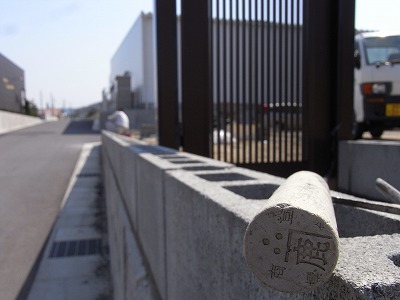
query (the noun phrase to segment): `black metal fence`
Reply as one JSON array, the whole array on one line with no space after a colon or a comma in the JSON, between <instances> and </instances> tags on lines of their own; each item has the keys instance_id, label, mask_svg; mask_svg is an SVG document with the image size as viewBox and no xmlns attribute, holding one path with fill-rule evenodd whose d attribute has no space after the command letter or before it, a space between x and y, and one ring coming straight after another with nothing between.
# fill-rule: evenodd
<instances>
[{"instance_id":1,"label":"black metal fence","mask_svg":"<svg viewBox=\"0 0 400 300\"><path fill-rule=\"evenodd\" d=\"M353 66L348 64L352 56L354 24L354 0L215 0L201 1L181 0L181 18L180 39L176 37L176 31L167 26L174 22L176 30L176 14L157 14L158 68L160 119L169 120L158 123L161 131L175 132L162 145L181 147L187 151L248 167L282 175L288 174L299 169L309 169L324 173L328 172L335 158L334 146L337 138L349 136L349 114L342 115L338 112L351 108ZM181 80L175 86L181 88L182 105L178 105L178 91L162 85L178 77L179 72ZM171 62L181 61L181 69L163 68L167 54ZM158 12L169 5L175 7L175 0L155 1ZM182 144L177 144L177 129L181 127ZM165 40L165 28L169 28L169 40ZM169 108L161 109L167 102Z\"/></svg>"},{"instance_id":2,"label":"black metal fence","mask_svg":"<svg viewBox=\"0 0 400 300\"><path fill-rule=\"evenodd\" d=\"M212 5L212 22L211 26L212 43L213 125L213 158L239 164L246 164L288 162L302 162L302 84L302 0L265 1L259 0L213 0Z\"/></svg>"}]
</instances>

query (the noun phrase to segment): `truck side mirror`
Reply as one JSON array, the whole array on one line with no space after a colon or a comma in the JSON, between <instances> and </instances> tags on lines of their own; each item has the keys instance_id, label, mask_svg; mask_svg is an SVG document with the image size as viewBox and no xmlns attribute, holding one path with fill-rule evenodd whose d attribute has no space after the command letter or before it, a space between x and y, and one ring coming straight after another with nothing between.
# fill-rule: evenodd
<instances>
[{"instance_id":1,"label":"truck side mirror","mask_svg":"<svg viewBox=\"0 0 400 300\"><path fill-rule=\"evenodd\" d=\"M355 50L354 53L354 61L355 67L356 69L360 69L361 67L361 56L359 50Z\"/></svg>"}]
</instances>

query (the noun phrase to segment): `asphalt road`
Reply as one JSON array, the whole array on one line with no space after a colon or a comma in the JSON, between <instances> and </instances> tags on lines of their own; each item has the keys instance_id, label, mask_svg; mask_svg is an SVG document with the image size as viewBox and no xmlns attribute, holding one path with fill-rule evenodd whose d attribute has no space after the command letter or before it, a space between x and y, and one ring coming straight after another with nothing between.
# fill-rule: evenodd
<instances>
[{"instance_id":1,"label":"asphalt road","mask_svg":"<svg viewBox=\"0 0 400 300\"><path fill-rule=\"evenodd\" d=\"M72 122L65 120L56 122L48 122L32 127L10 133L0 135L0 296L2 300L16 299L34 264L60 210L60 205L81 150L83 143L100 141L100 135L91 131L91 122L85 121Z\"/></svg>"}]
</instances>

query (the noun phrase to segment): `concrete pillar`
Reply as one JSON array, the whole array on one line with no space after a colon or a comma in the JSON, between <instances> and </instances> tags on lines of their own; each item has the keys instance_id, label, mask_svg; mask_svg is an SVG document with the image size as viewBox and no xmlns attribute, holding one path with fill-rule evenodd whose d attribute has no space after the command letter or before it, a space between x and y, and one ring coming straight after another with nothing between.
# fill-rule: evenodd
<instances>
[{"instance_id":1,"label":"concrete pillar","mask_svg":"<svg viewBox=\"0 0 400 300\"><path fill-rule=\"evenodd\" d=\"M339 240L336 221L331 197L327 184L319 175L305 170L294 174L285 181L266 202L263 208L249 224L244 237L244 253L248 266L257 278L265 285L284 292L302 292L310 290L327 280L335 268L338 258L338 246Z\"/></svg>"}]
</instances>

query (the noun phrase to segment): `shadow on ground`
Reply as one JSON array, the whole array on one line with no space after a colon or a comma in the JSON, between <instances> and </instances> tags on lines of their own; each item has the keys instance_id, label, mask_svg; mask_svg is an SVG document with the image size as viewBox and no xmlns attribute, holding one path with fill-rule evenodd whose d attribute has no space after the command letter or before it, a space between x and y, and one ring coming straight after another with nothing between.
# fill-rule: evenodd
<instances>
[{"instance_id":1,"label":"shadow on ground","mask_svg":"<svg viewBox=\"0 0 400 300\"><path fill-rule=\"evenodd\" d=\"M69 135L82 134L99 134L100 132L92 129L93 124L93 120L74 120L69 123L69 124L64 131L63 134Z\"/></svg>"}]
</instances>

